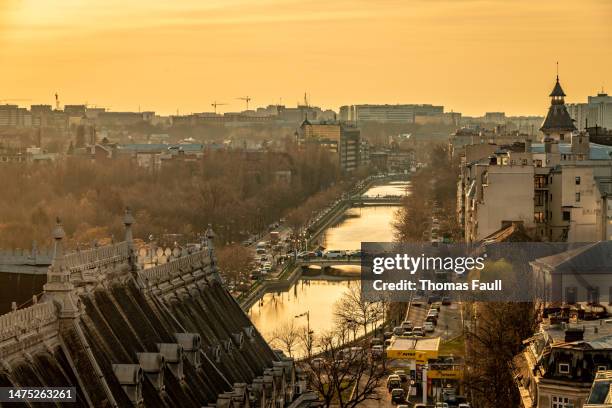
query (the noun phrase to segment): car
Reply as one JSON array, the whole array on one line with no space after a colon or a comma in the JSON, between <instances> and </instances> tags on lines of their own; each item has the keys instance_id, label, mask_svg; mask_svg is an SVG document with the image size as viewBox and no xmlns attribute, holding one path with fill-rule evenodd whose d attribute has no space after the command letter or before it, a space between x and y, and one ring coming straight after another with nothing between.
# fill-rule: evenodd
<instances>
[{"instance_id":1,"label":"car","mask_svg":"<svg viewBox=\"0 0 612 408\"><path fill-rule=\"evenodd\" d=\"M431 304L431 309L435 309L439 312L441 309L442 304L441 301L436 301Z\"/></svg>"},{"instance_id":2,"label":"car","mask_svg":"<svg viewBox=\"0 0 612 408\"><path fill-rule=\"evenodd\" d=\"M372 345L371 352L372 356L376 358L382 357L383 353L384 353L384 349L383 345L374 345L373 347Z\"/></svg>"},{"instance_id":3,"label":"car","mask_svg":"<svg viewBox=\"0 0 612 408\"><path fill-rule=\"evenodd\" d=\"M413 334L411 329L408 329L404 331L403 336L412 336Z\"/></svg>"},{"instance_id":4,"label":"car","mask_svg":"<svg viewBox=\"0 0 612 408\"><path fill-rule=\"evenodd\" d=\"M398 404L396 408L410 408L410 406L405 404L400 404L399 406Z\"/></svg>"},{"instance_id":5,"label":"car","mask_svg":"<svg viewBox=\"0 0 612 408\"><path fill-rule=\"evenodd\" d=\"M329 259L342 258L346 256L346 255L345 251L339 250L328 250L330 251L326 251L323 255L323 257Z\"/></svg>"},{"instance_id":6,"label":"car","mask_svg":"<svg viewBox=\"0 0 612 408\"><path fill-rule=\"evenodd\" d=\"M298 259L308 259L316 257L316 255L314 252L310 251L303 251L297 254Z\"/></svg>"},{"instance_id":7,"label":"car","mask_svg":"<svg viewBox=\"0 0 612 408\"><path fill-rule=\"evenodd\" d=\"M394 374L392 374L388 376L386 384L388 389L389 390L390 390L401 387L401 379L398 375Z\"/></svg>"},{"instance_id":8,"label":"car","mask_svg":"<svg viewBox=\"0 0 612 408\"><path fill-rule=\"evenodd\" d=\"M313 360L312 358L311 366L314 368L318 368L322 367L324 363L324 359L322 358L314 358Z\"/></svg>"},{"instance_id":9,"label":"car","mask_svg":"<svg viewBox=\"0 0 612 408\"><path fill-rule=\"evenodd\" d=\"M428 311L428 316L431 316L438 317L439 313L437 309L436 309L433 308Z\"/></svg>"},{"instance_id":10,"label":"car","mask_svg":"<svg viewBox=\"0 0 612 408\"><path fill-rule=\"evenodd\" d=\"M425 322L430 322L434 325L437 325L437 317L436 317L432 315L428 315L425 320Z\"/></svg>"},{"instance_id":11,"label":"car","mask_svg":"<svg viewBox=\"0 0 612 408\"><path fill-rule=\"evenodd\" d=\"M470 403L460 403L457 408L471 408L471 407Z\"/></svg>"},{"instance_id":12,"label":"car","mask_svg":"<svg viewBox=\"0 0 612 408\"><path fill-rule=\"evenodd\" d=\"M408 380L408 376L405 371L400 369L401 370L396 370L395 369L394 374L399 376L402 382L407 382Z\"/></svg>"},{"instance_id":13,"label":"car","mask_svg":"<svg viewBox=\"0 0 612 408\"><path fill-rule=\"evenodd\" d=\"M448 296L444 296L443 298L442 296L442 305L446 306L451 305L451 301L449 297Z\"/></svg>"},{"instance_id":14,"label":"car","mask_svg":"<svg viewBox=\"0 0 612 408\"><path fill-rule=\"evenodd\" d=\"M383 338L386 340L391 338L394 334L392 331L387 331L383 333Z\"/></svg>"},{"instance_id":15,"label":"car","mask_svg":"<svg viewBox=\"0 0 612 408\"><path fill-rule=\"evenodd\" d=\"M433 332L435 329L434 325L432 322L426 321L424 324L423 328L425 332Z\"/></svg>"},{"instance_id":16,"label":"car","mask_svg":"<svg viewBox=\"0 0 612 408\"><path fill-rule=\"evenodd\" d=\"M407 320L402 322L401 327L405 330L411 330L414 326L412 322Z\"/></svg>"},{"instance_id":17,"label":"car","mask_svg":"<svg viewBox=\"0 0 612 408\"><path fill-rule=\"evenodd\" d=\"M400 326L396 326L395 328L394 326L393 333L394 335L399 336L403 334L404 333L404 329Z\"/></svg>"},{"instance_id":18,"label":"car","mask_svg":"<svg viewBox=\"0 0 612 408\"><path fill-rule=\"evenodd\" d=\"M393 388L391 391L391 401L395 403L406 402L406 397L404 389L397 387L399 388Z\"/></svg>"},{"instance_id":19,"label":"car","mask_svg":"<svg viewBox=\"0 0 612 408\"><path fill-rule=\"evenodd\" d=\"M438 402L435 404L435 408L449 408L449 404L445 402Z\"/></svg>"},{"instance_id":20,"label":"car","mask_svg":"<svg viewBox=\"0 0 612 408\"><path fill-rule=\"evenodd\" d=\"M440 296L436 295L433 295L428 298L428 303L430 304L441 301L440 300Z\"/></svg>"},{"instance_id":21,"label":"car","mask_svg":"<svg viewBox=\"0 0 612 408\"><path fill-rule=\"evenodd\" d=\"M421 336L422 338L425 334L423 328L419 326L415 327L414 327L412 331L412 334L416 336Z\"/></svg>"}]
</instances>

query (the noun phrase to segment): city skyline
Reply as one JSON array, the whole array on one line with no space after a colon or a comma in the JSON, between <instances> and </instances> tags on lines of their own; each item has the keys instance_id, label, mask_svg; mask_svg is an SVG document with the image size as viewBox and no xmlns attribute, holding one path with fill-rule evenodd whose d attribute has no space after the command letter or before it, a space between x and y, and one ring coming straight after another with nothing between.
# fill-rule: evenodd
<instances>
[{"instance_id":1,"label":"city skyline","mask_svg":"<svg viewBox=\"0 0 612 408\"><path fill-rule=\"evenodd\" d=\"M218 112L245 110L245 102L236 98L251 96L250 107L281 103L293 107L308 92L311 104L337 111L342 104L427 103L475 117L489 111L504 111L509 115L540 115L548 103L546 96L554 84L555 64L559 60L561 79L570 102L579 102L609 86L607 74L612 70L612 56L604 51L612 39L612 31L606 23L612 15L612 5L605 1L592 0L579 3L567 1L515 2L511 9L498 0L380 2L266 1L256 3L242 0L201 3L189 0L174 5L152 2L91 1L86 5L73 0L62 0L51 5L32 1L7 1L0 4L0 43L5 74L0 82L2 103L16 103L23 106L40 103L55 105L54 94L58 92L62 104L93 104L117 111L150 110L166 114L212 111L211 102L224 102Z\"/></svg>"}]
</instances>

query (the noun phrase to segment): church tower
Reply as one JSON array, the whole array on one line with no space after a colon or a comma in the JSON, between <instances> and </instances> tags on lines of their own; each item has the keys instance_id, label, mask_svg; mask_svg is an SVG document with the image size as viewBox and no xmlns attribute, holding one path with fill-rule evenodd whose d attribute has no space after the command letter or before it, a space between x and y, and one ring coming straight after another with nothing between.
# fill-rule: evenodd
<instances>
[{"instance_id":1,"label":"church tower","mask_svg":"<svg viewBox=\"0 0 612 408\"><path fill-rule=\"evenodd\" d=\"M544 135L544 141L569 142L572 132L576 130L576 128L566 108L564 100L565 94L560 84L558 75L557 74L556 83L550 95L551 99L551 104L546 117L540 129Z\"/></svg>"}]
</instances>

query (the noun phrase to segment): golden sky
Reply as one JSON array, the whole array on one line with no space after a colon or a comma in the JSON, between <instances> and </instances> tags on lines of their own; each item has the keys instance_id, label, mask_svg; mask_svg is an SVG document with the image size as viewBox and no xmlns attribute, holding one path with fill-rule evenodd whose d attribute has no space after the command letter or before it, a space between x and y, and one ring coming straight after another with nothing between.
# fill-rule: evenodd
<instances>
[{"instance_id":1,"label":"golden sky","mask_svg":"<svg viewBox=\"0 0 612 408\"><path fill-rule=\"evenodd\" d=\"M337 110L340 105L359 103L431 103L472 116L488 111L504 111L510 114L544 114L555 77L555 62L559 60L561 81L570 101L582 101L603 87L612 88L612 1L604 0L173 0L0 0L0 98L30 99L8 103L53 103L53 94L58 91L62 104L86 103L117 110L153 110L163 114L211 111L213 101L225 102L222 111L238 111L245 107L237 97L250 95L253 107L281 102L291 107L308 92L312 104Z\"/></svg>"}]
</instances>

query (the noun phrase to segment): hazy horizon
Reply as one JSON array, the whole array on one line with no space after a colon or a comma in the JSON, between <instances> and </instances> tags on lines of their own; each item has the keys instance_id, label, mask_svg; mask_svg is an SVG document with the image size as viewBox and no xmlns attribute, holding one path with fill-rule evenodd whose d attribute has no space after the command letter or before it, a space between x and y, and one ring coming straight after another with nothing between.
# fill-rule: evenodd
<instances>
[{"instance_id":1,"label":"hazy horizon","mask_svg":"<svg viewBox=\"0 0 612 408\"><path fill-rule=\"evenodd\" d=\"M308 92L310 104L336 110L342 105L364 103L430 103L471 116L479 116L488 111L504 111L509 115L545 115L555 77L555 62L559 60L561 80L569 102L584 102L587 96L610 88L612 28L612 3L604 0L515 1L510 6L503 0L321 1L239 0L185 1L168 4L157 0L125 2L110 0L58 0L52 4L28 0L0 0L0 42L4 72L0 81L0 103L13 103L23 106L42 103L53 105L56 90L62 105L87 103L119 111L152 110L164 114L212 111L212 101L228 103L218 108L219 112L244 110L246 104L237 97L251 96L250 108L280 103L293 107Z\"/></svg>"}]
</instances>

